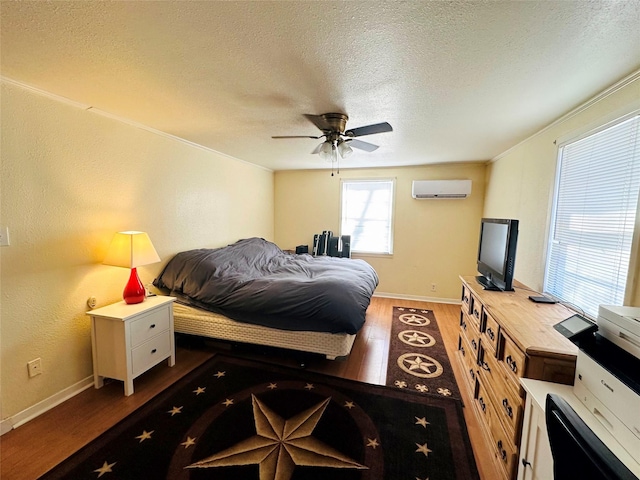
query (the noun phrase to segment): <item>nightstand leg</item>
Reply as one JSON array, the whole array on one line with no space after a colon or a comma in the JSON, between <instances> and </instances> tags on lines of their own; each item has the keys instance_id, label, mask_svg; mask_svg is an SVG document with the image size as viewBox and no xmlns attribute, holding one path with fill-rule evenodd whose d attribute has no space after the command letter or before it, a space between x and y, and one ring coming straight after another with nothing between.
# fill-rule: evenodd
<instances>
[{"instance_id":1,"label":"nightstand leg","mask_svg":"<svg viewBox=\"0 0 640 480\"><path fill-rule=\"evenodd\" d=\"M133 380L125 380L124 383L125 396L129 396L134 393L134 391Z\"/></svg>"},{"instance_id":2,"label":"nightstand leg","mask_svg":"<svg viewBox=\"0 0 640 480\"><path fill-rule=\"evenodd\" d=\"M175 353L172 353L168 359L168 365L169 367L173 367L175 364Z\"/></svg>"},{"instance_id":3,"label":"nightstand leg","mask_svg":"<svg viewBox=\"0 0 640 480\"><path fill-rule=\"evenodd\" d=\"M104 386L104 377L100 376L96 374L95 376L94 374L94 386L97 390L98 389Z\"/></svg>"}]
</instances>

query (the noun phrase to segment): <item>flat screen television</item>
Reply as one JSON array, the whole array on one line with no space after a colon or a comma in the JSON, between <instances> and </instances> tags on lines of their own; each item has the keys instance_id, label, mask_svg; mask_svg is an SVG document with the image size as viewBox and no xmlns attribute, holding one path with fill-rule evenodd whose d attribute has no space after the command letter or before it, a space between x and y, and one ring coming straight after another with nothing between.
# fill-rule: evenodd
<instances>
[{"instance_id":1,"label":"flat screen television","mask_svg":"<svg viewBox=\"0 0 640 480\"><path fill-rule=\"evenodd\" d=\"M519 221L514 219L482 218L481 223L477 263L477 270L481 275L477 278L479 283L488 290L512 291Z\"/></svg>"}]
</instances>

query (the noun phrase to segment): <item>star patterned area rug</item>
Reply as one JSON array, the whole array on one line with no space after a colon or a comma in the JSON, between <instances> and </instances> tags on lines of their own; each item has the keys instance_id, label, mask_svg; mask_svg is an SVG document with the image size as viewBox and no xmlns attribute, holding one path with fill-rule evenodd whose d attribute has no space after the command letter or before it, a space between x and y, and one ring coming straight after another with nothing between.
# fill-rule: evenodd
<instances>
[{"instance_id":1,"label":"star patterned area rug","mask_svg":"<svg viewBox=\"0 0 640 480\"><path fill-rule=\"evenodd\" d=\"M471 480L479 478L459 402L443 397L426 397L410 392L326 376L305 371L221 355L216 356L179 381L42 477L47 480L60 479L154 479L327 480L399 479L422 480Z\"/></svg>"},{"instance_id":2,"label":"star patterned area rug","mask_svg":"<svg viewBox=\"0 0 640 480\"><path fill-rule=\"evenodd\" d=\"M433 311L429 310L409 308L395 306L393 310L393 315L387 372L386 384L395 388L411 390L424 394L431 394L460 399L460 393Z\"/></svg>"}]
</instances>

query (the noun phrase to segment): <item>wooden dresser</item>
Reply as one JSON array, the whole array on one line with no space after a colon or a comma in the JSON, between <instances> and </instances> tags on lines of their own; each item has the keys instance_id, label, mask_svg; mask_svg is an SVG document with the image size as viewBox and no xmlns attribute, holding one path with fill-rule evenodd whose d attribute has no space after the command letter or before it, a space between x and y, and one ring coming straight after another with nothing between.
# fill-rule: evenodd
<instances>
[{"instance_id":1,"label":"wooden dresser","mask_svg":"<svg viewBox=\"0 0 640 480\"><path fill-rule=\"evenodd\" d=\"M465 378L461 386L464 403L472 409L478 418L487 443L493 446L492 451L505 479L516 479L524 406L524 393L519 382L520 377L567 384L573 384L578 348L553 328L554 324L575 313L560 304L537 304L528 299L528 295L540 295L516 281L512 292L485 291L474 276L462 277L462 300L457 358Z\"/></svg>"}]
</instances>

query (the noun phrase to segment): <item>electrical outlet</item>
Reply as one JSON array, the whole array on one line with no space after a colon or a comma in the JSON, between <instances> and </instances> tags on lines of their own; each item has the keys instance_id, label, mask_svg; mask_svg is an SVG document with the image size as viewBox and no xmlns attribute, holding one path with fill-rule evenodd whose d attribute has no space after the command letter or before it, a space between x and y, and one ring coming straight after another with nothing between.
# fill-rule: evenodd
<instances>
[{"instance_id":1,"label":"electrical outlet","mask_svg":"<svg viewBox=\"0 0 640 480\"><path fill-rule=\"evenodd\" d=\"M10 245L9 232L8 227L4 226L0 226L0 246L8 246Z\"/></svg>"},{"instance_id":2,"label":"electrical outlet","mask_svg":"<svg viewBox=\"0 0 640 480\"><path fill-rule=\"evenodd\" d=\"M42 370L41 359L37 358L27 363L29 377L32 378L38 375L42 374Z\"/></svg>"},{"instance_id":3,"label":"electrical outlet","mask_svg":"<svg viewBox=\"0 0 640 480\"><path fill-rule=\"evenodd\" d=\"M437 291L437 287L436 283L432 283L431 286L431 292L435 292Z\"/></svg>"}]
</instances>

